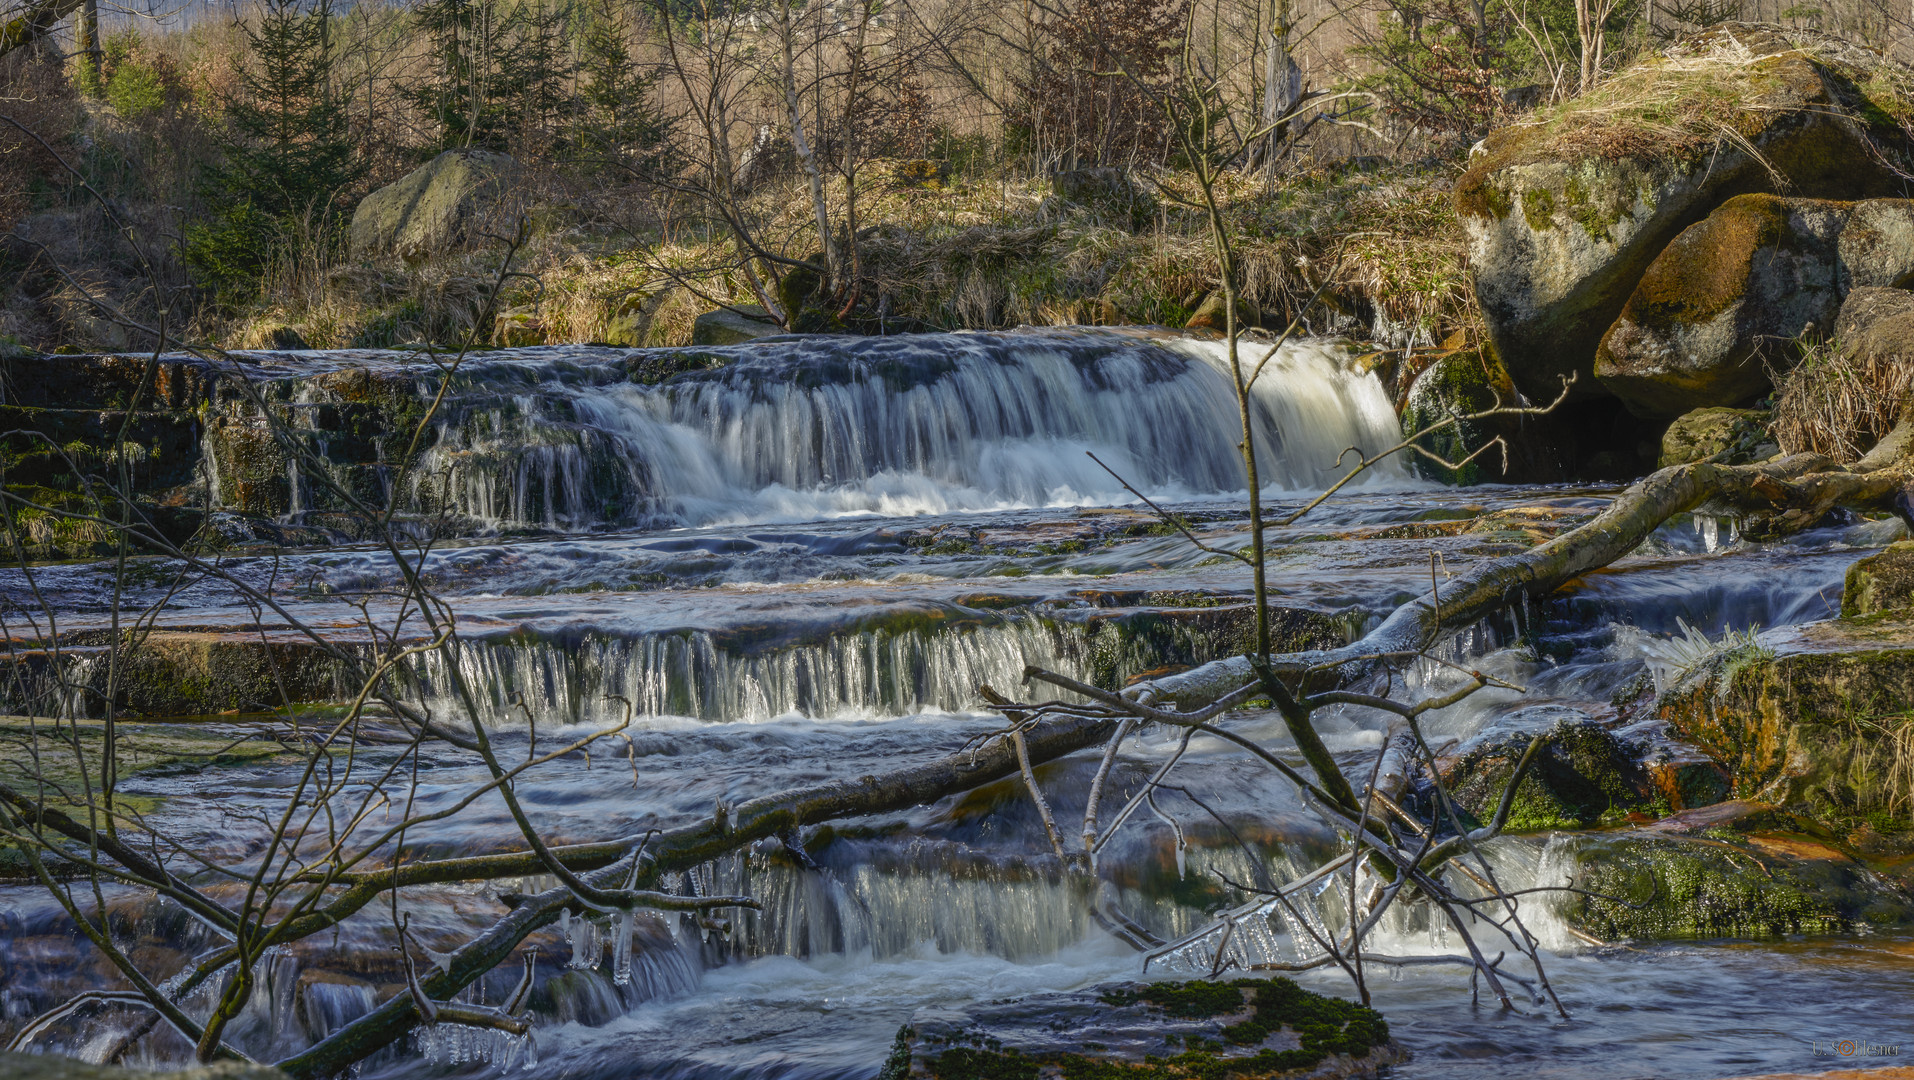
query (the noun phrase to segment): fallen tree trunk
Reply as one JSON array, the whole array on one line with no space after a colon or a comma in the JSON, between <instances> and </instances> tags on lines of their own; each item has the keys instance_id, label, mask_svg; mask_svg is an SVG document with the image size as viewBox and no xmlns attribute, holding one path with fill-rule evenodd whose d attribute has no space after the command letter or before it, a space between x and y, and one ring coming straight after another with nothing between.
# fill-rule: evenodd
<instances>
[{"instance_id":1,"label":"fallen tree trunk","mask_svg":"<svg viewBox=\"0 0 1914 1080\"><path fill-rule=\"evenodd\" d=\"M839 818L899 811L958 794L1020 772L1017 756L1007 740L1000 740L887 774L834 782L751 800L708 822L667 831L652 837L644 849L653 860L639 879L640 888L655 883L659 874L690 868L758 840L779 836L800 826ZM449 998L505 960L525 937L556 920L574 898L562 887L530 897L483 934L453 952L447 965L434 971L422 984L433 999ZM331 1075L403 1036L421 1020L410 996L402 993L303 1052L275 1064L297 1080ZM406 885L543 873L537 857L526 852L425 863L399 869L398 880ZM1025 733L1024 742L1033 764L1052 760L1103 741L1115 724L1102 717L1075 717L1041 725ZM595 871L588 883L602 887L637 846L633 840L555 849L568 866ZM393 871L369 871L362 904L393 884ZM328 925L344 915L329 908Z\"/></svg>"},{"instance_id":2,"label":"fallen tree trunk","mask_svg":"<svg viewBox=\"0 0 1914 1080\"><path fill-rule=\"evenodd\" d=\"M1908 457L1897 456L1844 470L1816 455L1798 455L1760 464L1735 467L1698 463L1662 469L1632 486L1592 520L1529 551L1486 563L1399 607L1362 640L1340 648L1269 656L1269 665L1277 674L1303 681L1342 682L1364 670L1380 655L1410 653L1432 645L1444 632L1465 628L1522 597L1547 596L1572 580L1626 556L1671 517L1712 502L1739 509L1783 510L1782 520L1797 529L1811 526L1834 506L1880 507L1910 483ZM1237 655L1126 689L1131 698L1147 693L1187 711L1212 703L1258 679L1249 657ZM1882 441L1900 446L1909 442L1905 423Z\"/></svg>"}]
</instances>

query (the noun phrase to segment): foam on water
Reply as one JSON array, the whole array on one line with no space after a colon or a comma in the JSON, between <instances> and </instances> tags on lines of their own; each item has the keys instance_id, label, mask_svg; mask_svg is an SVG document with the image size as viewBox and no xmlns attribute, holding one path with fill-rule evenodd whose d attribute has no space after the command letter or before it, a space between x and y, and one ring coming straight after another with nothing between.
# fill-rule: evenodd
<instances>
[{"instance_id":1,"label":"foam on water","mask_svg":"<svg viewBox=\"0 0 1914 1080\"><path fill-rule=\"evenodd\" d=\"M1090 454L1154 498L1241 493L1246 479L1235 445L1240 429L1224 345L1215 342L1075 329L872 339L824 338L782 344L775 349L737 347L728 365L649 387L625 381L570 378L570 365L546 372L518 361L499 373L478 362L470 370L474 404L451 411L413 481L413 498L420 506L444 502L461 514L503 525L578 528L635 523L695 525L1126 503L1134 499ZM1253 392L1262 479L1273 490L1318 490L1341 475L1337 456L1351 445L1373 453L1400 438L1390 402L1374 375L1353 373L1330 342L1291 342L1273 355ZM1408 483L1406 465L1394 459L1377 468L1371 483ZM1259 362L1268 347L1244 344L1245 364Z\"/></svg>"}]
</instances>

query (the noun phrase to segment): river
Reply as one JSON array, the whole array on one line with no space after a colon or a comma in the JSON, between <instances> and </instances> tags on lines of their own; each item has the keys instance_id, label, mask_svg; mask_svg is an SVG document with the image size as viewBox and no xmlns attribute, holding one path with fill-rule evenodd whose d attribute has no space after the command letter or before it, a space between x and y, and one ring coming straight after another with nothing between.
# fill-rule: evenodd
<instances>
[{"instance_id":1,"label":"river","mask_svg":"<svg viewBox=\"0 0 1914 1080\"><path fill-rule=\"evenodd\" d=\"M463 643L422 665L419 699L441 716L461 714L453 674L476 687L480 718L508 756L632 718L625 732L531 773L519 793L549 839L581 842L705 819L719 804L952 752L1002 722L980 709L979 684L1016 696L1027 663L1114 685L1145 671L1227 656L1241 639L1248 570L1167 530L1124 485L1187 517L1212 548L1249 543L1232 402L1217 345L1153 335L1050 331L850 342L819 339L712 350L732 362L649 387L629 381L624 350L517 350L471 358L416 476L384 479L409 520L451 535L411 561L456 621ZM1141 957L1092 920L1085 887L1058 866L1027 797L1003 783L907 812L807 831L803 860L774 843L702 867L676 888L757 895L765 907L709 932L673 917L542 932L533 1042L440 1034L371 1059L361 1077L510 1074L558 1077L864 1078L915 1012L1142 976ZM1413 1056L1394 1077L1721 1077L1847 1065L1829 1046L1914 1042L1914 939L1890 933L1594 946L1572 935L1547 898L1525 908L1571 1020L1528 1002L1514 1015L1472 1001L1466 971L1432 968L1376 978L1376 1003ZM1895 535L1882 523L1826 528L1767 546L1737 540L1729 523L1683 515L1620 564L1455 638L1448 652L1527 689L1479 694L1426 722L1450 749L1489 731L1541 730L1568 714L1613 722L1616 693L1664 663L1675 635L1784 627L1837 614L1845 568ZM1298 632L1349 639L1426 584L1581 521L1615 494L1613 486L1441 488L1391 461L1296 524L1270 530L1272 598ZM1195 928L1258 869L1292 878L1331 848L1332 837L1264 766L1221 742L1199 737L1173 775L1185 791L1132 818L1098 863L1122 910L1167 940ZM122 583L122 610L151 606L157 628L294 642L293 619L344 643L421 634L416 614L381 599L401 578L389 552L344 538L326 548L229 550L223 565L282 606L265 613L214 577L176 574L155 560ZM1345 446L1375 450L1399 437L1385 389L1329 342L1287 345L1256 388L1269 497L1281 515L1323 488ZM322 1039L397 990L389 911L377 908L271 957L232 1041L269 1058ZM121 790L156 800L151 821L186 845L243 863L258 847L294 764L134 775ZM55 904L36 889L0 887L0 1007L18 1021L102 974ZM0 592L19 612L53 609L68 634L108 624L113 566L82 562L0 572ZM502 889L536 882L408 889L401 900L423 942L445 951L491 924ZM347 353L267 356L254 375L307 417L330 406L315 371L417 369L417 357ZM421 853L509 847L514 831L501 803L492 797L408 837ZM114 897L159 967L214 943L201 927L129 893ZM1520 884L1564 884L1570 838L1539 835L1496 840L1497 872ZM444 746L421 755L413 807L447 806L483 780L474 760ZM1347 707L1320 717L1329 749L1358 770L1384 741L1380 714ZM1126 798L1177 743L1153 731L1124 744L1113 784ZM1040 770L1062 820L1074 821L1091 761L1081 754ZM1444 952L1452 943L1406 916L1383 931L1395 952ZM1243 958L1304 956L1304 936L1274 919ZM11 709L89 709L57 686L14 684ZM287 523L324 522L318 484L293 470ZM81 1054L112 1042L115 1017L40 1044ZM1288 754L1279 721L1248 709L1230 727ZM1454 673L1426 664L1408 677L1412 694L1452 685ZM170 1045L154 1037L127 1059L160 1065ZM398 751L372 743L355 751L369 771ZM1304 985L1346 995L1346 978L1318 971ZM481 985L494 1001L516 976L501 969ZM197 717L208 730L246 730L240 717ZM1316 897L1311 918L1335 919L1333 897Z\"/></svg>"}]
</instances>

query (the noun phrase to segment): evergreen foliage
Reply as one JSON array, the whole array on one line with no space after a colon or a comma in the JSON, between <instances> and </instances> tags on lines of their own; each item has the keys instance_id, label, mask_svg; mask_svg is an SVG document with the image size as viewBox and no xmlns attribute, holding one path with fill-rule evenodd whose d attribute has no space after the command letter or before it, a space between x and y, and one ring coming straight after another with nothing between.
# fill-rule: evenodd
<instances>
[{"instance_id":1,"label":"evergreen foliage","mask_svg":"<svg viewBox=\"0 0 1914 1080\"><path fill-rule=\"evenodd\" d=\"M661 167L668 126L651 105L654 79L632 62L629 45L631 30L627 8L616 0L585 0L580 38L579 87L575 112L576 152L583 173L619 170L641 177L655 176Z\"/></svg>"},{"instance_id":2,"label":"evergreen foliage","mask_svg":"<svg viewBox=\"0 0 1914 1080\"><path fill-rule=\"evenodd\" d=\"M296 254L302 246L331 244L342 220L344 195L361 176L349 137L346 113L332 86L331 0L318 0L306 10L301 0L266 0L257 27L241 23L251 60L241 73L242 96L226 104L222 161L207 170L207 195L217 210L209 220L186 229L185 257L198 280L224 299L241 300L253 295L276 258Z\"/></svg>"},{"instance_id":3,"label":"evergreen foliage","mask_svg":"<svg viewBox=\"0 0 1914 1080\"><path fill-rule=\"evenodd\" d=\"M548 141L569 100L568 87L576 68L567 39L574 11L564 0L548 8L532 0L509 7L497 0L423 0L413 9L417 27L429 41L432 73L410 92L415 104L434 121L439 136L434 150L480 148L503 152L524 141Z\"/></svg>"}]
</instances>

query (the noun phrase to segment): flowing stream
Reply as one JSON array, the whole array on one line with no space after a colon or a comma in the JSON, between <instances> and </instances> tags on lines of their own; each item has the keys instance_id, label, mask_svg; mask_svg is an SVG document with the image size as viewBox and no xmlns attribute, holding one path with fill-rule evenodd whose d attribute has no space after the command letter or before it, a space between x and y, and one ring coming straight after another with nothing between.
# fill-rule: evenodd
<instances>
[{"instance_id":1,"label":"flowing stream","mask_svg":"<svg viewBox=\"0 0 1914 1080\"><path fill-rule=\"evenodd\" d=\"M1000 722L978 711L980 683L1017 694L1025 664L1048 665L1104 684L1241 651L1248 571L1164 529L1123 483L1187 516L1213 548L1248 544L1236 411L1219 346L1158 336L1050 331L851 342L822 339L733 347L731 364L643 387L616 350L520 350L474 358L416 476L379 479L410 510L465 522L463 537L436 546L416 567L456 616L465 641L419 670L421 698L439 715L464 715L460 679L507 757L632 717L623 735L530 773L520 796L554 842L589 840L708 819L716 805L949 753ZM366 1063L360 1077L505 1074L555 1077L870 1078L913 1013L1144 976L1139 955L1096 923L1087 889L1057 865L1029 800L1006 782L952 800L806 832L804 859L773 843L701 867L674 888L757 895L765 906L712 933L676 917L573 923L541 934L533 1041L429 1031ZM1837 1066L1815 1045L1914 1041L1914 940L1886 934L1593 948L1539 900L1529 915L1572 1020L1472 1004L1466 972L1435 967L1376 977L1376 1003L1414 1057L1395 1077L1717 1077ZM1616 693L1657 668L1671 634L1779 627L1835 614L1846 566L1894 537L1880 526L1822 530L1767 547L1738 541L1721 522L1684 518L1570 594L1489 621L1447 647L1528 690L1480 694L1427 720L1432 735L1457 745L1486 731L1541 730L1568 714L1607 718ZM1439 488L1392 463L1271 539L1271 583L1289 631L1320 644L1350 639L1438 575L1511 551L1532 516L1464 530L1520 506L1572 523L1604 506L1613 488ZM1102 855L1098 872L1122 911L1167 940L1195 929L1259 873L1290 880L1333 849L1334 839L1264 765L1218 741L1199 737L1173 775L1184 790L1133 817ZM1384 388L1326 342L1276 354L1255 388L1267 496L1287 512L1334 480L1345 447L1376 451L1400 438ZM233 1040L265 1058L311 1044L400 991L387 910L377 904L339 929L269 957ZM381 549L344 542L328 548L228 555L230 568L339 641L364 646L373 632L420 635L416 617L379 599L399 570ZM290 765L137 775L125 785L179 841L236 861L257 849ZM0 1015L18 1021L103 977L102 966L43 893L0 886ZM122 604L157 604L156 627L297 644L297 635L216 583L143 562ZM112 565L71 563L0 574L0 594L21 614L42 596L72 633L107 625ZM428 947L450 950L497 918L499 885L408 889L402 904ZM412 369L392 354L270 357L260 376L316 416L330 400L315 371ZM489 798L409 839L417 856L497 848L513 836L503 805ZM1564 883L1568 840L1536 835L1495 842L1496 872L1517 885ZM188 956L214 941L180 912L162 905L130 910L143 956ZM424 755L414 810L449 806L483 779L470 757L442 748ZM1321 717L1330 750L1358 768L1384 741L1381 716L1353 707ZM15 681L8 708L89 711L83 654L62 686ZM1176 746L1172 735L1148 731L1124 745L1112 790L1126 799ZM1079 754L1041 770L1061 822L1075 823L1092 761ZM1285 917L1232 944L1250 961L1305 955L1308 933ZM1406 913L1381 931L1391 951L1445 953L1455 944ZM101 1054L128 1018L108 1016L48 1048ZM318 519L321 484L293 474L288 524ZM1248 710L1229 725L1288 754L1279 720ZM1301 899L1300 919L1335 922L1334 891ZM516 977L516 961L482 981L473 1000L498 1000ZM1412 673L1411 693L1439 692L1454 676L1433 665ZM1192 957L1169 956L1147 976L1190 974ZM1346 995L1343 975L1312 973L1305 985ZM149 1039L128 1059L157 1064L168 1046ZM368 772L396 751L374 744L358 751Z\"/></svg>"}]
</instances>

